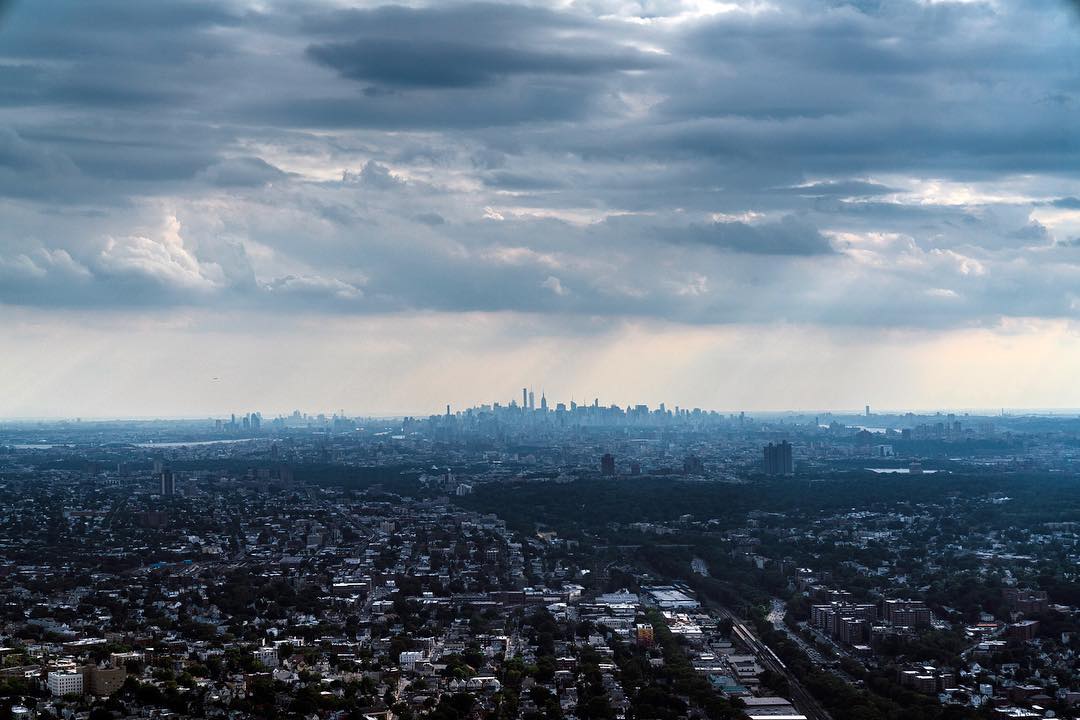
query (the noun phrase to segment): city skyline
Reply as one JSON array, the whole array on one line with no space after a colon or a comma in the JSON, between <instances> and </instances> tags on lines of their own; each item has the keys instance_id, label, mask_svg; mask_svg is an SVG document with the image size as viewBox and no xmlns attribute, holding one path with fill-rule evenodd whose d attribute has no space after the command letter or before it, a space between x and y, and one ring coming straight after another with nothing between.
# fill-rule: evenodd
<instances>
[{"instance_id":1,"label":"city skyline","mask_svg":"<svg viewBox=\"0 0 1080 720\"><path fill-rule=\"evenodd\" d=\"M547 407L542 407L539 397L533 407L524 406L515 398L483 401L457 406L448 403L432 411L405 411L389 413L370 412L356 408L338 408L248 409L241 412L231 411L182 415L151 414L145 415L66 415L44 416L0 416L0 423L42 422L47 423L99 422L210 421L239 423L256 415L261 423L275 419L332 420L339 418L378 421L398 421L408 418L435 418L448 414L456 417L465 414L523 411L529 413L554 415L558 413L594 408L604 411L615 410L625 414L635 413L643 409L651 414L665 414L674 418L677 411L731 420L743 415L746 420L773 421L841 418L847 420L867 419L942 418L959 418L1032 417L1068 419L1080 415L1080 408L1001 407L997 408L964 407L898 408L864 406L864 408L765 408L707 407L669 403L664 401L654 404L635 402L620 402L596 397L578 402L576 397L547 398Z\"/></svg>"}]
</instances>

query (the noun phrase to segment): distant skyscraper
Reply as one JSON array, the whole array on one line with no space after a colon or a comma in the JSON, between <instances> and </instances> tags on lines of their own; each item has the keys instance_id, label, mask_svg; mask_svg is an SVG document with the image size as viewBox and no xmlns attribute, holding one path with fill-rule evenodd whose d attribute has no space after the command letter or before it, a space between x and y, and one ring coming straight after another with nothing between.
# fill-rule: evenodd
<instances>
[{"instance_id":1,"label":"distant skyscraper","mask_svg":"<svg viewBox=\"0 0 1080 720\"><path fill-rule=\"evenodd\" d=\"M522 408L524 409L528 408L528 392L527 388L522 388Z\"/></svg>"},{"instance_id":2,"label":"distant skyscraper","mask_svg":"<svg viewBox=\"0 0 1080 720\"><path fill-rule=\"evenodd\" d=\"M528 393L528 410L535 410L535 397L534 393L531 389Z\"/></svg>"},{"instance_id":3,"label":"distant skyscraper","mask_svg":"<svg viewBox=\"0 0 1080 720\"><path fill-rule=\"evenodd\" d=\"M605 453L601 459L601 474L605 476L615 476L615 459L613 455L609 453Z\"/></svg>"},{"instance_id":4,"label":"distant skyscraper","mask_svg":"<svg viewBox=\"0 0 1080 720\"><path fill-rule=\"evenodd\" d=\"M546 398L546 396L542 390L542 392L540 408L543 412L547 412L548 408L548 404Z\"/></svg>"},{"instance_id":5,"label":"distant skyscraper","mask_svg":"<svg viewBox=\"0 0 1080 720\"><path fill-rule=\"evenodd\" d=\"M793 474L792 446L785 440L778 444L769 443L763 450L763 469L766 475L772 476Z\"/></svg>"},{"instance_id":6,"label":"distant skyscraper","mask_svg":"<svg viewBox=\"0 0 1080 720\"><path fill-rule=\"evenodd\" d=\"M868 417L871 415L871 408L869 404L868 403L865 407L865 416Z\"/></svg>"},{"instance_id":7,"label":"distant skyscraper","mask_svg":"<svg viewBox=\"0 0 1080 720\"><path fill-rule=\"evenodd\" d=\"M165 467L160 474L160 494L164 496L171 496L175 494L175 479L171 470Z\"/></svg>"}]
</instances>

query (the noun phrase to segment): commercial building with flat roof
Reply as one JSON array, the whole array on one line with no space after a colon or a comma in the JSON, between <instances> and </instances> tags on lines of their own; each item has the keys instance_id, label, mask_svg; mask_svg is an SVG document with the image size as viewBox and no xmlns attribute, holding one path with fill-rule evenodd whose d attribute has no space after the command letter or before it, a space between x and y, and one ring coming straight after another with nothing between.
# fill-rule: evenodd
<instances>
[{"instance_id":1,"label":"commercial building with flat roof","mask_svg":"<svg viewBox=\"0 0 1080 720\"><path fill-rule=\"evenodd\" d=\"M672 586L660 586L658 587L643 588L643 590L652 603L658 607L665 609L694 609L700 607L700 603L679 588Z\"/></svg>"}]
</instances>

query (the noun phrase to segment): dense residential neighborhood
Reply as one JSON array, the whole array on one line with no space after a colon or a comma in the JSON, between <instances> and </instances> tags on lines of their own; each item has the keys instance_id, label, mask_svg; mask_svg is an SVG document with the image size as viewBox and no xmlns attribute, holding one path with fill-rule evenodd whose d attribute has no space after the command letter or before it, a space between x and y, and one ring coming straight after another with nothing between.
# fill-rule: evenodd
<instances>
[{"instance_id":1,"label":"dense residential neighborhood","mask_svg":"<svg viewBox=\"0 0 1080 720\"><path fill-rule=\"evenodd\" d=\"M660 718L845 718L1068 717L1080 703L1080 595L1076 579L1079 492L1042 460L1047 443L1072 446L1076 431L1066 420L1046 434L1029 418L990 442L955 427L930 441L889 430L874 436L897 447L887 460L857 426L670 411L586 411L577 415L502 409L390 422L298 417L263 422L256 414L223 422L14 424L0 430L0 667L2 706L14 717L363 717L385 720L480 717L600 720ZM780 433L790 438L796 454L791 475L769 476L752 450ZM992 457L1022 448L1006 465ZM912 473L912 447L924 472Z\"/></svg>"}]
</instances>

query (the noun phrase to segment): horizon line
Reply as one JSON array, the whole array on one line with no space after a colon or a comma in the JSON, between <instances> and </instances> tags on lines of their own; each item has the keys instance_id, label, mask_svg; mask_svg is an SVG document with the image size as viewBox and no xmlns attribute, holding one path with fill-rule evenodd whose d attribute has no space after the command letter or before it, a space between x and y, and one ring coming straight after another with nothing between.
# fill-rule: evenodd
<instances>
[{"instance_id":1,"label":"horizon line","mask_svg":"<svg viewBox=\"0 0 1080 720\"><path fill-rule=\"evenodd\" d=\"M715 409L685 407L678 405L679 409L728 416L742 413L769 416L800 416L819 415L864 418L914 416L957 415L961 414L978 417L1049 417L1073 415L1080 417L1080 407L1065 407L931 408L886 409L865 414L865 410L821 409ZM248 413L153 415L46 415L0 416L0 425L11 423L54 423L151 422L209 421L228 420L234 415L239 419L257 412L263 421L268 422L278 418L291 418L293 412L270 414L253 411ZM322 415L329 419L337 417L366 420L394 420L446 416L445 412L344 413L315 411L302 413L307 417ZM607 409L614 407L624 410L636 405L609 404L605 405L580 404L576 407L596 407ZM478 409L493 402L450 411L452 415ZM499 403L501 408L522 407ZM650 413L659 410L659 405L649 407ZM556 413L555 408L549 404L548 413ZM672 412L675 406L669 407L665 404L665 411ZM537 407L530 412L545 412Z\"/></svg>"}]
</instances>

